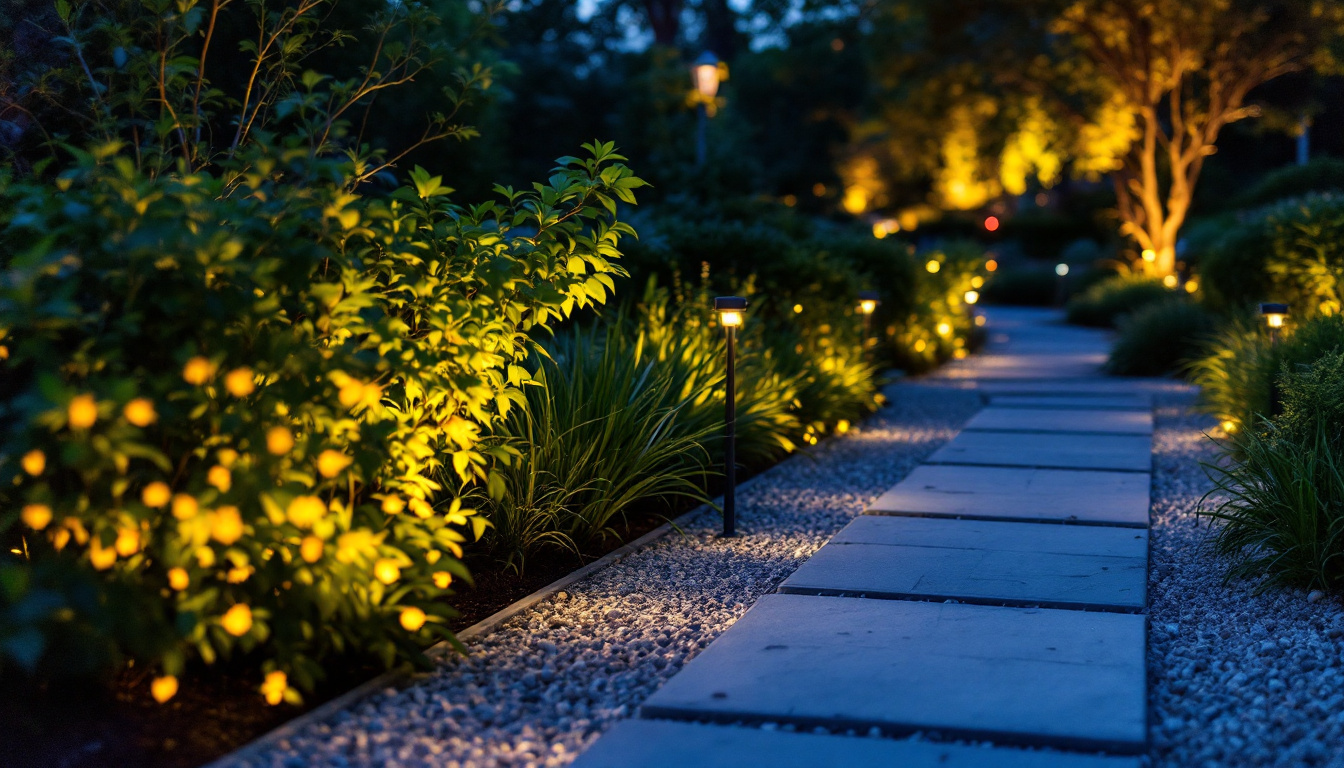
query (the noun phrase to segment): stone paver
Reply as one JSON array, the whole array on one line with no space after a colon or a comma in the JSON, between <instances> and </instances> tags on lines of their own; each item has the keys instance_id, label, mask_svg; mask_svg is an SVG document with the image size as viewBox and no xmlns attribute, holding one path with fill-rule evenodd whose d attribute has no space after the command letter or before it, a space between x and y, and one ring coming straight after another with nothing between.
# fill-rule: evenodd
<instances>
[{"instance_id":1,"label":"stone paver","mask_svg":"<svg viewBox=\"0 0 1344 768\"><path fill-rule=\"evenodd\" d=\"M1075 469L1097 469L1148 472L1151 466L1151 437L1145 436L1009 433L985 432L962 432L930 457L929 463L960 464Z\"/></svg>"},{"instance_id":2,"label":"stone paver","mask_svg":"<svg viewBox=\"0 0 1344 768\"><path fill-rule=\"evenodd\" d=\"M901 482L878 498L869 508L868 514L895 514L1026 521L1051 521L1138 527L1147 527L1150 502L1150 475L1142 473L943 465L926 465L917 468Z\"/></svg>"},{"instance_id":3,"label":"stone paver","mask_svg":"<svg viewBox=\"0 0 1344 768\"><path fill-rule=\"evenodd\" d=\"M1153 430L1153 419L1151 411L1065 410L1046 408L1005 408L993 406L980 411L963 428L969 431L1064 432L1069 433L1151 435Z\"/></svg>"},{"instance_id":4,"label":"stone paver","mask_svg":"<svg viewBox=\"0 0 1344 768\"><path fill-rule=\"evenodd\" d=\"M878 728L894 732L935 731L945 736L1135 754L1146 744L1144 619L1141 615L798 595L765 595L739 621L642 705L643 716L655 718L792 723L803 727Z\"/></svg>"},{"instance_id":5,"label":"stone paver","mask_svg":"<svg viewBox=\"0 0 1344 768\"><path fill-rule=\"evenodd\" d=\"M621 721L573 764L577 768L742 768L762 765L771 768L849 768L855 766L881 766L889 768L1140 768L1138 758L1070 754L1048 751L939 744L917 741L864 738L667 721L635 720Z\"/></svg>"},{"instance_id":6,"label":"stone paver","mask_svg":"<svg viewBox=\"0 0 1344 768\"><path fill-rule=\"evenodd\" d=\"M1101 610L1141 610L1146 602L1148 532L1134 529L921 518L866 516L853 521L779 586L780 593L841 595L890 599L953 600L982 604Z\"/></svg>"},{"instance_id":7,"label":"stone paver","mask_svg":"<svg viewBox=\"0 0 1344 768\"><path fill-rule=\"evenodd\" d=\"M1048 395L1001 395L990 398L990 405L997 407L1025 408L1032 409L1043 408L1097 410L1133 410L1152 411L1152 396L1144 395L1052 396Z\"/></svg>"},{"instance_id":8,"label":"stone paver","mask_svg":"<svg viewBox=\"0 0 1344 768\"><path fill-rule=\"evenodd\" d=\"M962 363L949 364L935 374L934 378L992 380L1022 380L1081 378L1095 377L1106 360L1106 352L1064 352L1052 354L985 354Z\"/></svg>"}]
</instances>

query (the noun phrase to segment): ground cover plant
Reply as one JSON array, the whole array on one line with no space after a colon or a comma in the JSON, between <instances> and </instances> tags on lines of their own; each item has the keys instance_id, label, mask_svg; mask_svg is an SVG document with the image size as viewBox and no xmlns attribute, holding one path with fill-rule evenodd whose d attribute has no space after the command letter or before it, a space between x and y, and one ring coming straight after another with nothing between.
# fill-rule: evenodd
<instances>
[{"instance_id":1,"label":"ground cover plant","mask_svg":"<svg viewBox=\"0 0 1344 768\"><path fill-rule=\"evenodd\" d=\"M1159 303L1171 297L1171 290L1164 286L1162 280L1138 275L1117 275L1094 284L1081 294L1072 298L1066 306L1066 315L1068 322L1088 326L1115 327L1121 318L1150 305Z\"/></svg>"},{"instance_id":2,"label":"ground cover plant","mask_svg":"<svg viewBox=\"0 0 1344 768\"><path fill-rule=\"evenodd\" d=\"M1110 353L1106 367L1111 374L1132 376L1157 376L1183 372L1205 351L1208 339L1217 329L1217 319L1194 300L1174 296L1162 302L1145 306L1119 319L1119 333Z\"/></svg>"}]
</instances>

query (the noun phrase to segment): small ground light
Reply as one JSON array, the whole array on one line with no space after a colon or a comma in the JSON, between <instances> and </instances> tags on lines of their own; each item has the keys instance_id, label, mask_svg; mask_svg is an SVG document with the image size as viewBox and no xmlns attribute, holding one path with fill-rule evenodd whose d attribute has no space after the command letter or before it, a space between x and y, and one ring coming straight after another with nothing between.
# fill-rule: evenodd
<instances>
[{"instance_id":1,"label":"small ground light","mask_svg":"<svg viewBox=\"0 0 1344 768\"><path fill-rule=\"evenodd\" d=\"M744 312L749 304L744 297L717 297L714 301L714 307L725 330L726 340L725 444L725 483L723 513L723 537L735 537L735 341L736 329L742 325Z\"/></svg>"},{"instance_id":2,"label":"small ground light","mask_svg":"<svg viewBox=\"0 0 1344 768\"><path fill-rule=\"evenodd\" d=\"M1260 313L1265 319L1270 332L1271 344L1277 344L1279 336L1279 331L1283 326L1285 317L1289 314L1289 305L1281 303L1261 303L1259 307Z\"/></svg>"},{"instance_id":3,"label":"small ground light","mask_svg":"<svg viewBox=\"0 0 1344 768\"><path fill-rule=\"evenodd\" d=\"M1175 275L1166 275L1163 279L1163 285L1169 289L1175 289L1179 283L1179 278Z\"/></svg>"},{"instance_id":4,"label":"small ground light","mask_svg":"<svg viewBox=\"0 0 1344 768\"><path fill-rule=\"evenodd\" d=\"M974 322L977 327L983 327L987 321L983 315L976 315Z\"/></svg>"},{"instance_id":5,"label":"small ground light","mask_svg":"<svg viewBox=\"0 0 1344 768\"><path fill-rule=\"evenodd\" d=\"M926 270L930 273L936 273L940 270L941 266L940 262L936 260L929 260L926 264Z\"/></svg>"},{"instance_id":6,"label":"small ground light","mask_svg":"<svg viewBox=\"0 0 1344 768\"><path fill-rule=\"evenodd\" d=\"M973 305L977 303L980 297L978 292L974 290L970 290L964 293L964 300L966 304Z\"/></svg>"},{"instance_id":7,"label":"small ground light","mask_svg":"<svg viewBox=\"0 0 1344 768\"><path fill-rule=\"evenodd\" d=\"M1055 272L1058 276L1063 277L1068 275L1069 271L1069 266L1064 263L1058 263L1055 268Z\"/></svg>"},{"instance_id":8,"label":"small ground light","mask_svg":"<svg viewBox=\"0 0 1344 768\"><path fill-rule=\"evenodd\" d=\"M871 333L871 317L880 303L879 294L875 291L862 291L858 293L859 305L859 310L863 318L863 333L861 341L861 349L867 350Z\"/></svg>"},{"instance_id":9,"label":"small ground light","mask_svg":"<svg viewBox=\"0 0 1344 768\"><path fill-rule=\"evenodd\" d=\"M986 231L993 232L1000 228L1000 220L995 216L988 216L984 221L984 227Z\"/></svg>"},{"instance_id":10,"label":"small ground light","mask_svg":"<svg viewBox=\"0 0 1344 768\"><path fill-rule=\"evenodd\" d=\"M997 270L998 266L997 261L993 259L988 259L985 264L985 268L987 272L993 272Z\"/></svg>"},{"instance_id":11,"label":"small ground light","mask_svg":"<svg viewBox=\"0 0 1344 768\"><path fill-rule=\"evenodd\" d=\"M943 321L936 326L936 332L943 337L949 335L952 331L951 325Z\"/></svg>"}]
</instances>

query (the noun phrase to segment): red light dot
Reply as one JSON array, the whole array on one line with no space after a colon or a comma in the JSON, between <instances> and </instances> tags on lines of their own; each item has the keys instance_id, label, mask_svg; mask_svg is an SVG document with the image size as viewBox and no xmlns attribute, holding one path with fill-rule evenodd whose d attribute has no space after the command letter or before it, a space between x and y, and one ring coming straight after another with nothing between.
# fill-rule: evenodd
<instances>
[{"instance_id":1,"label":"red light dot","mask_svg":"<svg viewBox=\"0 0 1344 768\"><path fill-rule=\"evenodd\" d=\"M1000 227L1000 222L998 218L994 216L990 216L985 219L984 224L985 229L990 232L996 231Z\"/></svg>"}]
</instances>

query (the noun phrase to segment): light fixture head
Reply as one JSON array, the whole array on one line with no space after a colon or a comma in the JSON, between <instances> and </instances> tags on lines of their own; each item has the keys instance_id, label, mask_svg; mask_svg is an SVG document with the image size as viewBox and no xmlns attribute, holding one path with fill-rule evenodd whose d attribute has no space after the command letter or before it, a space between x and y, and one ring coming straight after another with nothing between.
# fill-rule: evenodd
<instances>
[{"instance_id":1,"label":"light fixture head","mask_svg":"<svg viewBox=\"0 0 1344 768\"><path fill-rule=\"evenodd\" d=\"M1065 263L1058 263L1055 268L1055 272L1058 276L1063 277L1068 275L1069 271L1069 265Z\"/></svg>"},{"instance_id":2,"label":"light fixture head","mask_svg":"<svg viewBox=\"0 0 1344 768\"><path fill-rule=\"evenodd\" d=\"M748 305L747 299L730 295L729 297L717 297L714 301L714 309L719 315L721 324L726 328L735 328L741 326L743 321L743 315Z\"/></svg>"},{"instance_id":3,"label":"light fixture head","mask_svg":"<svg viewBox=\"0 0 1344 768\"><path fill-rule=\"evenodd\" d=\"M862 314L867 315L871 315L880 303L879 294L875 291L862 291L858 293L859 303L859 308Z\"/></svg>"},{"instance_id":4,"label":"light fixture head","mask_svg":"<svg viewBox=\"0 0 1344 768\"><path fill-rule=\"evenodd\" d=\"M1281 303L1260 303L1259 308L1260 314L1265 317L1267 323L1270 328L1279 328L1283 326L1284 319L1289 313L1289 305Z\"/></svg>"},{"instance_id":5,"label":"light fixture head","mask_svg":"<svg viewBox=\"0 0 1344 768\"><path fill-rule=\"evenodd\" d=\"M716 95L721 79L719 69L720 61L716 55L709 51L705 51L696 59L692 70L695 87L700 96L706 100L712 100Z\"/></svg>"}]
</instances>

